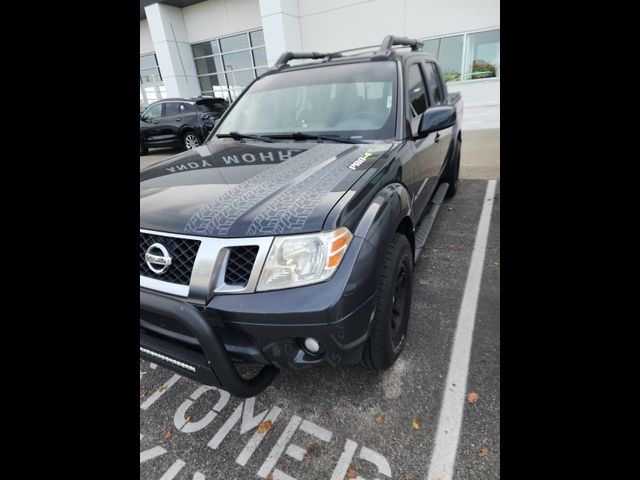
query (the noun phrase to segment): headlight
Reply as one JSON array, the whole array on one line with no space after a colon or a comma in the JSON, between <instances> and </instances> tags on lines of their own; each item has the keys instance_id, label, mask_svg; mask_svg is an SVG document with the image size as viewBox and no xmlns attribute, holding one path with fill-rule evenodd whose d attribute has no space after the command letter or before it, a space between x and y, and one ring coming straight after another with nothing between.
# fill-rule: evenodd
<instances>
[{"instance_id":1,"label":"headlight","mask_svg":"<svg viewBox=\"0 0 640 480\"><path fill-rule=\"evenodd\" d=\"M345 226L332 231L309 234L276 237L271 247L257 286L257 291L262 291L294 287L321 282L331 277L341 262L353 235Z\"/></svg>"}]
</instances>

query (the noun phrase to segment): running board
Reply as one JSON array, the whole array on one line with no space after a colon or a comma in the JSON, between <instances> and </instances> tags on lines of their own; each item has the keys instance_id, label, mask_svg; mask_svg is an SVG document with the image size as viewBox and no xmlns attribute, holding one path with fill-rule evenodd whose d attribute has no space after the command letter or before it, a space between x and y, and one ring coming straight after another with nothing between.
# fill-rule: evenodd
<instances>
[{"instance_id":1,"label":"running board","mask_svg":"<svg viewBox=\"0 0 640 480\"><path fill-rule=\"evenodd\" d=\"M424 217L415 234L415 247L414 264L418 262L421 251L426 243L428 237L431 230L440 207L441 206L449 186L449 183L442 183L438 188L430 201L430 205L427 213Z\"/></svg>"}]
</instances>

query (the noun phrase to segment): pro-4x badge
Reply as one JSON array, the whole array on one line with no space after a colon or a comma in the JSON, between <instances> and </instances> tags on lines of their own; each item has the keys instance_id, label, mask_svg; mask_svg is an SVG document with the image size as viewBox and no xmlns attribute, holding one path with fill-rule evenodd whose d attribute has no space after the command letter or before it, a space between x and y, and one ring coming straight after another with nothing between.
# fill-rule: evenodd
<instances>
[{"instance_id":1,"label":"pro-4x badge","mask_svg":"<svg viewBox=\"0 0 640 480\"><path fill-rule=\"evenodd\" d=\"M350 165L348 167L349 169L356 170L356 168L366 161L372 154L371 152L365 152L363 156L360 157Z\"/></svg>"}]
</instances>

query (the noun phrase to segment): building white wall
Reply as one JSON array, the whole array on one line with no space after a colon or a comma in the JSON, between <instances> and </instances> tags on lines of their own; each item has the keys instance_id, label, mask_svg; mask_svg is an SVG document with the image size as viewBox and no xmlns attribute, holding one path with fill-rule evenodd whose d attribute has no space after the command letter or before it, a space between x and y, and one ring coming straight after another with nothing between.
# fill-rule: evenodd
<instances>
[{"instance_id":1,"label":"building white wall","mask_svg":"<svg viewBox=\"0 0 640 480\"><path fill-rule=\"evenodd\" d=\"M230 34L261 28L261 18L258 0L208 0L182 9L183 16L189 43L195 43Z\"/></svg>"},{"instance_id":2,"label":"building white wall","mask_svg":"<svg viewBox=\"0 0 640 480\"><path fill-rule=\"evenodd\" d=\"M154 52L153 41L151 37L149 26L147 19L140 20L140 55L148 54Z\"/></svg>"},{"instance_id":3,"label":"building white wall","mask_svg":"<svg viewBox=\"0 0 640 480\"><path fill-rule=\"evenodd\" d=\"M302 40L302 48L306 51L328 51L380 44L386 34L404 35L419 38L436 36L500 26L499 0L321 0L298 0Z\"/></svg>"}]
</instances>

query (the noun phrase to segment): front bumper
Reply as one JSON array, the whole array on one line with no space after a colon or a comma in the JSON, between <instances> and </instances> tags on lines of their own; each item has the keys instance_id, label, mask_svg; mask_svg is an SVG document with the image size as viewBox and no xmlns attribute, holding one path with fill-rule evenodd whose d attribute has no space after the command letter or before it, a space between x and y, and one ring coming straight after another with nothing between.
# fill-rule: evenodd
<instances>
[{"instance_id":1,"label":"front bumper","mask_svg":"<svg viewBox=\"0 0 640 480\"><path fill-rule=\"evenodd\" d=\"M142 289L140 313L141 356L205 384L221 386L236 396L254 396L261 386L265 389L280 368L300 369L315 366L334 366L359 363L364 344L368 337L375 308L376 254L374 247L360 239L354 239L354 248L348 251L343 263L330 280L323 283L290 289L230 295L216 294L204 305L195 306L179 299ZM237 373L233 362L249 362L267 365L248 386ZM312 336L322 347L315 355L304 348L303 340ZM182 364L192 366L196 371L188 370Z\"/></svg>"},{"instance_id":2,"label":"front bumper","mask_svg":"<svg viewBox=\"0 0 640 480\"><path fill-rule=\"evenodd\" d=\"M185 302L140 290L140 308L175 320L188 329L199 342L201 352L190 349L175 342L168 341L142 331L140 333L140 357L159 363L183 375L208 385L218 386L239 397L252 397L263 391L273 380L278 373L278 369L271 365L264 366L260 372L251 379L245 379L239 375L219 338L205 317L194 307Z\"/></svg>"}]
</instances>

